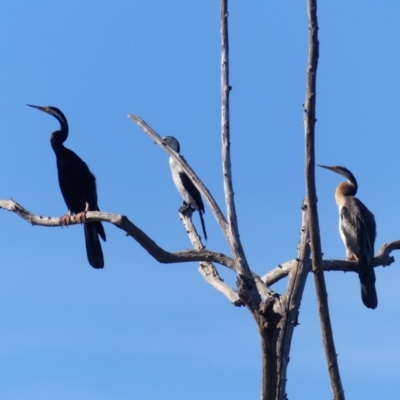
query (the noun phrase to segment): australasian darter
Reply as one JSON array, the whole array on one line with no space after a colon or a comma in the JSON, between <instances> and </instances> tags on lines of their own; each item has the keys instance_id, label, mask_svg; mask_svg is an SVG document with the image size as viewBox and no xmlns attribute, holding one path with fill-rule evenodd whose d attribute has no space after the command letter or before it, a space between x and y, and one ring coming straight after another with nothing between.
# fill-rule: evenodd
<instances>
[{"instance_id":1,"label":"australasian darter","mask_svg":"<svg viewBox=\"0 0 400 400\"><path fill-rule=\"evenodd\" d=\"M377 307L377 295L375 285L375 277L374 268L372 264L374 256L374 244L376 236L376 225L374 216L368 209L359 199L355 197L358 187L357 182L354 176L347 168L339 166L331 166L319 166L325 168L344 176L348 181L340 183L336 189L335 195L335 199L339 209L339 230L346 249L346 259L351 260L358 261L358 273L361 285L361 294L364 305L369 308L374 309Z\"/></svg>"},{"instance_id":2,"label":"australasian darter","mask_svg":"<svg viewBox=\"0 0 400 400\"><path fill-rule=\"evenodd\" d=\"M203 202L199 191L187 175L178 162L176 162L174 158L170 157L169 159L169 163L171 170L173 180L178 191L184 200L183 205L178 210L183 214L190 209L195 210L199 212L204 237L207 241L207 235L203 215L205 211ZM170 135L162 138L165 143L178 153L180 152L180 146L178 140Z\"/></svg>"},{"instance_id":3,"label":"australasian darter","mask_svg":"<svg viewBox=\"0 0 400 400\"><path fill-rule=\"evenodd\" d=\"M68 214L62 217L63 224L68 225L72 213L77 214L76 219L84 220L84 213L87 211L99 211L95 178L84 161L74 152L67 148L63 144L66 140L68 136L68 123L66 117L57 107L29 105L30 106L47 113L57 119L60 124L60 129L52 133L50 141L56 157L59 184L63 197L68 208ZM84 227L86 247L88 260L91 266L95 268L104 268L104 260L99 235L105 242L106 236L102 223L98 221L88 223L84 222Z\"/></svg>"}]
</instances>

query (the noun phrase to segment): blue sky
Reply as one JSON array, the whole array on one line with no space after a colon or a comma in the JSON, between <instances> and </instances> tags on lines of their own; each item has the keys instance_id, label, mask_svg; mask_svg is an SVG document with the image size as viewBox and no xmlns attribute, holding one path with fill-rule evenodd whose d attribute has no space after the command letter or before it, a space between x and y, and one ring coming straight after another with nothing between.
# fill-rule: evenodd
<instances>
[{"instance_id":1,"label":"blue sky","mask_svg":"<svg viewBox=\"0 0 400 400\"><path fill-rule=\"evenodd\" d=\"M17 0L0 4L1 95L0 198L12 198L36 214L59 216L67 211L58 187L54 155L49 142L50 133L58 128L56 120L24 104L57 105L67 116L71 132L66 145L83 157L97 178L100 209L124 214L167 250L176 251L191 247L176 212L181 202L170 175L167 155L126 117L127 113L139 115L161 135L174 135L180 140L182 153L223 206L220 148L220 71L219 1L119 1L112 4L71 1L29 3ZM0 397L6 399L141 399L253 399L259 396L261 358L257 330L246 309L237 309L202 280L195 265L158 265L143 249L113 226L106 224L107 242L103 246L106 266L101 272L90 268L86 259L82 227L74 226L67 229L32 227L11 213L1 211L0 290ZM306 2L230 2L232 162L236 201L242 240L252 269L260 275L296 256L304 192L303 115L307 53ZM347 166L359 180L359 196L376 216L378 231L376 250L382 243L400 238L399 128L400 124L400 61L398 47L400 8L399 2L339 1L319 5L320 41L317 106L317 161L322 164ZM344 388L348 399L390 398L400 391L398 293L399 269L397 264L377 270L378 309L371 311L362 306L356 274L326 273L332 321ZM287 389L290 400L331 399L312 280L308 280L292 345ZM344 258L345 254L337 229L338 219L333 193L341 177L324 170L316 170L323 252L326 258ZM205 215L210 250L229 252L209 208ZM227 282L235 282L232 273L219 269ZM285 282L273 288L283 292Z\"/></svg>"}]
</instances>

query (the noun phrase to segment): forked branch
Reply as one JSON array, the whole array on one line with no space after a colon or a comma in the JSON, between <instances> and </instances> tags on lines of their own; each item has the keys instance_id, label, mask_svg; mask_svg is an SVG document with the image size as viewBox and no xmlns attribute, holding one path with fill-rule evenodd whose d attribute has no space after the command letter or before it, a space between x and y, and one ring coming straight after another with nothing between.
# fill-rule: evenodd
<instances>
[{"instance_id":1,"label":"forked branch","mask_svg":"<svg viewBox=\"0 0 400 400\"><path fill-rule=\"evenodd\" d=\"M152 138L154 142L161 146L165 152L176 160L184 170L194 184L200 192L207 202L215 217L223 232L226 233L227 229L227 222L219 206L207 188L193 170L187 163L183 156L177 153L168 146L165 143L160 135L155 131L142 119L138 116L128 114L128 118L138 125L146 134Z\"/></svg>"},{"instance_id":2,"label":"forked branch","mask_svg":"<svg viewBox=\"0 0 400 400\"><path fill-rule=\"evenodd\" d=\"M200 262L199 271L202 276L211 286L226 297L232 303L237 306L242 306L243 302L241 301L237 292L227 284L223 280L220 276L218 272L216 267L210 262ZM193 246L197 250L201 250L204 248L201 239L196 230L189 215L185 215L180 213L179 214L185 229Z\"/></svg>"},{"instance_id":3,"label":"forked branch","mask_svg":"<svg viewBox=\"0 0 400 400\"><path fill-rule=\"evenodd\" d=\"M140 117L128 114L128 117L134 122L149 136L153 139L153 141L161 146L167 154L174 158L182 167L200 192L206 200L210 207L226 238L229 244L229 235L227 222L221 210L213 197L207 188L187 163L183 156L177 153L165 144L161 136L156 132L143 120ZM200 262L199 271L203 278L218 291L223 294L235 305L242 305L237 292L223 281L214 265L210 261L208 262ZM193 246L198 251L204 251L204 247L196 230L192 223L190 217L180 214L183 223L186 231ZM234 263L232 259L228 259L233 262L229 268L233 269L235 272L239 272L238 263ZM265 289L265 285L259 277L259 286Z\"/></svg>"},{"instance_id":4,"label":"forked branch","mask_svg":"<svg viewBox=\"0 0 400 400\"><path fill-rule=\"evenodd\" d=\"M98 221L109 222L124 231L141 245L154 258L161 263L209 262L214 262L229 268L235 271L235 265L233 260L224 254L211 251L202 248L198 250L190 250L175 252L168 252L163 249L145 233L133 223L125 216L116 214L101 212L93 212L91 211L86 213L86 222ZM0 209L7 210L13 212L31 224L47 227L58 227L62 226L61 219L33 214L11 199L7 200L0 200ZM73 218L70 225L79 224Z\"/></svg>"},{"instance_id":5,"label":"forked branch","mask_svg":"<svg viewBox=\"0 0 400 400\"><path fill-rule=\"evenodd\" d=\"M302 209L302 223L296 261L290 271L287 289L281 300L284 311L280 326L281 330L277 344L278 359L277 368L277 392L276 399L287 399L285 391L286 385L287 368L290 355L290 351L294 329L298 322L297 322L302 297L308 274L311 269L309 237L309 216L307 201L304 201Z\"/></svg>"}]
</instances>

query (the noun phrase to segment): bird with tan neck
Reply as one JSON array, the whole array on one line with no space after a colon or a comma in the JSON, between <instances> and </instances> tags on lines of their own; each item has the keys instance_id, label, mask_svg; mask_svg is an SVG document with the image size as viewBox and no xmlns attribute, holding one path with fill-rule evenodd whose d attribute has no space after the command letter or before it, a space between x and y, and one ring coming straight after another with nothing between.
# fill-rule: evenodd
<instances>
[{"instance_id":1,"label":"bird with tan neck","mask_svg":"<svg viewBox=\"0 0 400 400\"><path fill-rule=\"evenodd\" d=\"M375 282L376 281L373 264L374 252L374 244L376 236L376 225L374 216L362 202L356 196L358 185L354 175L347 168L340 166L331 166L318 165L321 167L332 171L345 177L348 180L339 184L336 189L335 194L335 198L339 211L339 227L340 235L346 248L346 260L357 261L357 270L360 280L362 301L367 308L375 309L378 303Z\"/></svg>"}]
</instances>

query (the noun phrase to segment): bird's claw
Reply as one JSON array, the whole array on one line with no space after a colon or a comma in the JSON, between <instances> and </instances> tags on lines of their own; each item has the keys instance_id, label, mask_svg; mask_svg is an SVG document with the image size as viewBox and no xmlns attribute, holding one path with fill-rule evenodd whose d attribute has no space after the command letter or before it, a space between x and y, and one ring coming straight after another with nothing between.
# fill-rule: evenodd
<instances>
[{"instance_id":1,"label":"bird's claw","mask_svg":"<svg viewBox=\"0 0 400 400\"><path fill-rule=\"evenodd\" d=\"M86 222L86 211L83 211L81 212L77 214L76 213L75 219L78 223L82 224L82 223Z\"/></svg>"},{"instance_id":2,"label":"bird's claw","mask_svg":"<svg viewBox=\"0 0 400 400\"><path fill-rule=\"evenodd\" d=\"M61 217L60 216L60 221L61 227L67 226L67 228L71 221L71 215L69 214L67 214L65 215Z\"/></svg>"}]
</instances>

